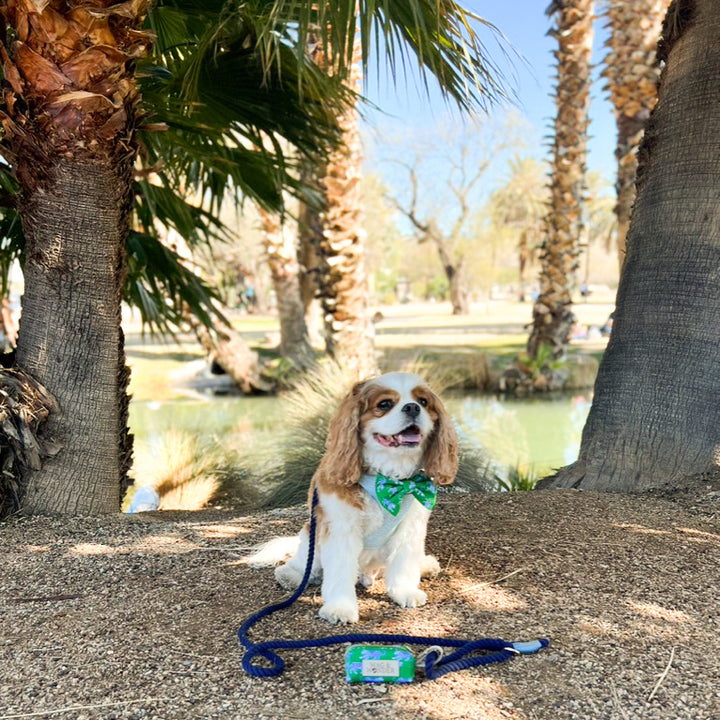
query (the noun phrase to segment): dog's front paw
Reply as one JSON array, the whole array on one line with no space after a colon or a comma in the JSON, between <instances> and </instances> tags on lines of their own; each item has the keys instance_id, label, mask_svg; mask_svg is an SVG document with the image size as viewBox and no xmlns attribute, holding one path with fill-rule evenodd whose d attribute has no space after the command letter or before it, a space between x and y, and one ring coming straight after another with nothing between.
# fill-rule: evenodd
<instances>
[{"instance_id":1,"label":"dog's front paw","mask_svg":"<svg viewBox=\"0 0 720 720\"><path fill-rule=\"evenodd\" d=\"M420 566L421 576L426 577L434 577L440 573L441 569L440 565L436 557L431 555L425 555Z\"/></svg>"},{"instance_id":2,"label":"dog's front paw","mask_svg":"<svg viewBox=\"0 0 720 720\"><path fill-rule=\"evenodd\" d=\"M357 602L342 602L327 603L323 605L319 611L319 617L324 620L332 624L345 624L358 622L359 618L359 614Z\"/></svg>"},{"instance_id":3,"label":"dog's front paw","mask_svg":"<svg viewBox=\"0 0 720 720\"><path fill-rule=\"evenodd\" d=\"M278 583L286 590L290 591L294 590L300 585L303 575L294 568L288 564L275 567L275 576Z\"/></svg>"},{"instance_id":4,"label":"dog's front paw","mask_svg":"<svg viewBox=\"0 0 720 720\"><path fill-rule=\"evenodd\" d=\"M388 588L388 594L392 600L402 607L410 608L419 607L426 604L427 600L427 594L418 588L412 588L408 589L404 588Z\"/></svg>"}]
</instances>

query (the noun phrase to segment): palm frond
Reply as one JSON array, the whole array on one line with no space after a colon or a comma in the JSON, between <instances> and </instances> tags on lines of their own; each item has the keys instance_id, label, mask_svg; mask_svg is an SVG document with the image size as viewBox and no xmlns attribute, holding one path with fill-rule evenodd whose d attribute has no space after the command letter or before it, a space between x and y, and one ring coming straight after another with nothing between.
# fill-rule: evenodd
<instances>
[{"instance_id":1,"label":"palm frond","mask_svg":"<svg viewBox=\"0 0 720 720\"><path fill-rule=\"evenodd\" d=\"M219 308L217 292L189 267L176 251L164 245L156 235L149 233L131 232L126 245L128 256L127 264L128 270L124 296L126 302L140 311L143 324L152 331L172 336L178 327L184 324L188 311L207 327L212 327L218 321L225 325L229 324Z\"/></svg>"},{"instance_id":2,"label":"palm frond","mask_svg":"<svg viewBox=\"0 0 720 720\"><path fill-rule=\"evenodd\" d=\"M154 57L141 71L142 91L146 106L152 110L148 120L151 126L165 125L166 132L141 132L147 166L163 162L163 172L176 183L182 181L219 201L231 187L270 210L283 211L283 191L309 200L298 178L296 155L316 158L339 141L336 115L350 93L304 55L297 56L292 39L286 31L279 45L276 62L270 67L263 61L256 41L267 2L215 4L211 10L204 3L201 12L193 2L163 2L150 14L149 22L158 34Z\"/></svg>"},{"instance_id":3,"label":"palm frond","mask_svg":"<svg viewBox=\"0 0 720 720\"><path fill-rule=\"evenodd\" d=\"M491 59L475 28L480 27L490 32L497 40L500 48L506 47L506 42L497 28L452 0L338 0L316 4L290 0L259 3L267 8L265 27L258 34L258 44L266 64L276 63L280 53L280 45L290 26L295 37L302 39L313 33L321 43L333 74L345 76L353 61L353 48L357 33L362 51L362 62L365 72L372 54L379 60L384 54L394 78L401 65L406 73L410 61L416 64L421 82L427 87L432 76L446 97L465 110L486 110L493 101L509 97L502 72ZM305 52L302 43L296 43L296 53Z\"/></svg>"}]
</instances>

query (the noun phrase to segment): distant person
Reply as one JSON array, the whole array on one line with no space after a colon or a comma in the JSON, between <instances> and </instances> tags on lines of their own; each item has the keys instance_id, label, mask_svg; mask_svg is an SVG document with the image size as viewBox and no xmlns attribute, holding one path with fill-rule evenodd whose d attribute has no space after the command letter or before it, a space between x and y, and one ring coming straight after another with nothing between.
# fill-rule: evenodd
<instances>
[{"instance_id":1,"label":"distant person","mask_svg":"<svg viewBox=\"0 0 720 720\"><path fill-rule=\"evenodd\" d=\"M611 336L612 329L614 322L614 310L609 316L604 325L600 329L602 336Z\"/></svg>"},{"instance_id":2,"label":"distant person","mask_svg":"<svg viewBox=\"0 0 720 720\"><path fill-rule=\"evenodd\" d=\"M257 298L255 290L254 285L248 284L245 289L243 293L244 302L248 313L252 313L255 311L257 303Z\"/></svg>"},{"instance_id":3,"label":"distant person","mask_svg":"<svg viewBox=\"0 0 720 720\"><path fill-rule=\"evenodd\" d=\"M240 308L245 310L248 314L252 314L256 310L257 304L257 296L253 283L247 283L240 288L238 294L238 303Z\"/></svg>"}]
</instances>

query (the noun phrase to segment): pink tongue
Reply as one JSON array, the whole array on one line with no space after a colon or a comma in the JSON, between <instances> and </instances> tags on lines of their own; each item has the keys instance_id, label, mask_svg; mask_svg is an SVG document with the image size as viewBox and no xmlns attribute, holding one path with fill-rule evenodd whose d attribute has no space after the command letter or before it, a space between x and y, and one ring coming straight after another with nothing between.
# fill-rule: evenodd
<instances>
[{"instance_id":1,"label":"pink tongue","mask_svg":"<svg viewBox=\"0 0 720 720\"><path fill-rule=\"evenodd\" d=\"M378 442L385 447L395 447L406 444L419 444L421 441L421 434L418 432L408 432L391 436L387 436L379 434L375 435Z\"/></svg>"},{"instance_id":2,"label":"pink tongue","mask_svg":"<svg viewBox=\"0 0 720 720\"><path fill-rule=\"evenodd\" d=\"M378 442L382 445L386 447L390 447L397 446L398 442L396 441L395 436L385 436L378 433L375 437Z\"/></svg>"}]
</instances>

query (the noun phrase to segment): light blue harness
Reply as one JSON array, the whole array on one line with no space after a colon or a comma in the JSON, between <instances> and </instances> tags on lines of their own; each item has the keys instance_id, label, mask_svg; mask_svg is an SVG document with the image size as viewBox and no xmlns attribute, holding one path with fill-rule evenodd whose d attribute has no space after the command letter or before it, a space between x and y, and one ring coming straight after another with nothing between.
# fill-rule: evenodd
<instances>
[{"instance_id":1,"label":"light blue harness","mask_svg":"<svg viewBox=\"0 0 720 720\"><path fill-rule=\"evenodd\" d=\"M376 474L366 474L361 477L359 484L363 489L374 501L382 511L383 522L380 527L364 537L363 542L365 548L372 550L378 549L384 546L391 538L410 509L413 502L418 502L411 494L407 494L402 498L400 510L395 517L381 505L377 497L376 490Z\"/></svg>"}]
</instances>

